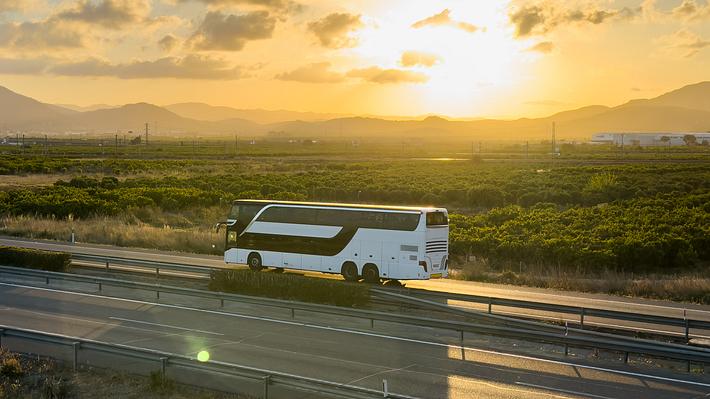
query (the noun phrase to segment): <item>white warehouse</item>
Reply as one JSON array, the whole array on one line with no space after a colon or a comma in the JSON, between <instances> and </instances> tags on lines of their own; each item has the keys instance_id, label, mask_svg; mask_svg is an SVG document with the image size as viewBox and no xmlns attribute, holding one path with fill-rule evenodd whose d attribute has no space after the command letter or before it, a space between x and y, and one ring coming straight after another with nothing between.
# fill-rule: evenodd
<instances>
[{"instance_id":1,"label":"white warehouse","mask_svg":"<svg viewBox=\"0 0 710 399\"><path fill-rule=\"evenodd\" d=\"M699 145L706 145L710 144L710 132L660 132L652 133L630 132L619 133L615 132L593 134L591 142L595 144L612 144L618 146L683 146L696 144Z\"/></svg>"}]
</instances>

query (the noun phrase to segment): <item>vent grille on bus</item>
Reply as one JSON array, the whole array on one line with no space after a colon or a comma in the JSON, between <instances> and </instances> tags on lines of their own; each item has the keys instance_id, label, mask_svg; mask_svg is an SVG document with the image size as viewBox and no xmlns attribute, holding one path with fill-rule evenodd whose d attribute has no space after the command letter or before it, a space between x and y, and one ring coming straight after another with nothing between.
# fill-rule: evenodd
<instances>
[{"instance_id":1,"label":"vent grille on bus","mask_svg":"<svg viewBox=\"0 0 710 399\"><path fill-rule=\"evenodd\" d=\"M431 241L427 241L426 246L426 253L445 252L447 252L448 244L447 240L435 240Z\"/></svg>"}]
</instances>

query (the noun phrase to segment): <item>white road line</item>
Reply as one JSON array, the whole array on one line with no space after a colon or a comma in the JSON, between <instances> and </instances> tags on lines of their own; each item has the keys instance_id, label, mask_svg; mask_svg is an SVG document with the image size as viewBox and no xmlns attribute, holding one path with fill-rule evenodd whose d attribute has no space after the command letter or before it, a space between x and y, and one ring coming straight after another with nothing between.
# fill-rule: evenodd
<instances>
[{"instance_id":1,"label":"white road line","mask_svg":"<svg viewBox=\"0 0 710 399\"><path fill-rule=\"evenodd\" d=\"M460 346L385 335L325 326L255 316L243 315L221 311L194 308L178 305L165 304L131 299L113 297L77 292L7 283L0 283L0 285L23 288L81 296L135 303L175 309L185 310L232 317L264 321L270 322L345 333L420 344L460 350ZM468 351L496 355L513 358L567 366L634 377L710 388L710 383L705 383L652 375L620 370L609 369L601 367L535 357L469 347L463 347Z\"/></svg>"},{"instance_id":2,"label":"white road line","mask_svg":"<svg viewBox=\"0 0 710 399\"><path fill-rule=\"evenodd\" d=\"M522 386L541 389L576 395L581 396L592 398L601 399L616 399L606 396L604 396L568 390L553 388L545 386L520 382L515 382L515 384Z\"/></svg>"},{"instance_id":3,"label":"white road line","mask_svg":"<svg viewBox=\"0 0 710 399\"><path fill-rule=\"evenodd\" d=\"M172 325L163 324L144 321L123 318L117 317L109 317L109 319L134 323L150 325L153 326L164 327L186 331L201 333L222 336L225 334L220 333L202 330L186 328Z\"/></svg>"}]
</instances>

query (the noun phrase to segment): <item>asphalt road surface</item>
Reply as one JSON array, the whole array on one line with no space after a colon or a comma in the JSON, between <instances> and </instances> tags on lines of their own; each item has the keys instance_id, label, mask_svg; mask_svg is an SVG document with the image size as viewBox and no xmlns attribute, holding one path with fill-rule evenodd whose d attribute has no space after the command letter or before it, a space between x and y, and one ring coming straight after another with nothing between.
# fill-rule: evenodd
<instances>
[{"instance_id":1,"label":"asphalt road surface","mask_svg":"<svg viewBox=\"0 0 710 399\"><path fill-rule=\"evenodd\" d=\"M207 350L212 359L377 389L381 388L383 379L387 379L390 391L425 398L592 398L596 399L623 398L671 399L676 398L703 398L710 393L710 377L631 367L610 370L603 363L591 364L578 361L553 360L480 349L467 340L464 361L455 336L433 329L406 326L379 326L374 330L353 326L351 321L313 315L309 322L278 319L268 310L250 311L241 304L233 304L221 309L199 299L182 300L162 296L159 304L147 292L144 299L119 299L65 291L70 287L36 288L17 281L0 283L0 324L194 356L198 351ZM28 347L29 343L13 342L6 338L3 343L17 350L16 345ZM116 360L113 366L120 366L121 360Z\"/></svg>"}]
</instances>

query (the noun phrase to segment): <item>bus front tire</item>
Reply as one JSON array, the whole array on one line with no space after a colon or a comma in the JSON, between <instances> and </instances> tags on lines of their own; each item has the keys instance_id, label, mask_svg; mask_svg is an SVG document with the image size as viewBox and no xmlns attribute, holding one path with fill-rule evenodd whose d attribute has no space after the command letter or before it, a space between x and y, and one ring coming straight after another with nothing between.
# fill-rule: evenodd
<instances>
[{"instance_id":1,"label":"bus front tire","mask_svg":"<svg viewBox=\"0 0 710 399\"><path fill-rule=\"evenodd\" d=\"M365 282L370 283L378 283L380 280L379 271L376 265L372 264L368 264L363 267L363 278Z\"/></svg>"},{"instance_id":2,"label":"bus front tire","mask_svg":"<svg viewBox=\"0 0 710 399\"><path fill-rule=\"evenodd\" d=\"M342 266L341 273L343 277L346 281L353 282L358 281L359 277L358 274L357 267L354 263L350 262L347 262Z\"/></svg>"},{"instance_id":3,"label":"bus front tire","mask_svg":"<svg viewBox=\"0 0 710 399\"><path fill-rule=\"evenodd\" d=\"M253 271L259 271L263 269L262 260L259 254L257 253L251 253L248 257L247 261L249 268Z\"/></svg>"}]
</instances>

